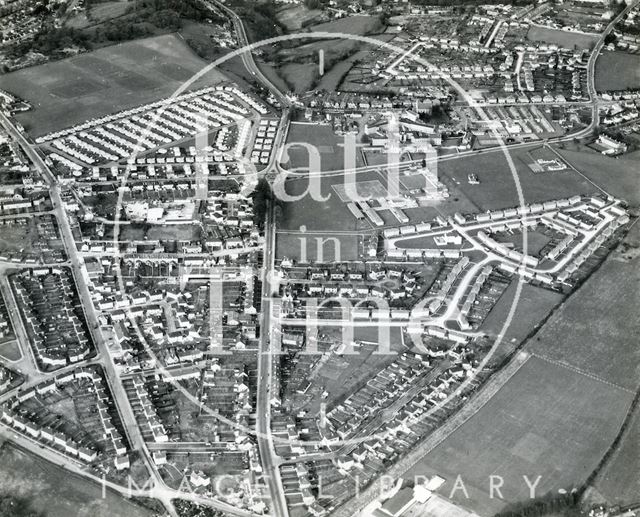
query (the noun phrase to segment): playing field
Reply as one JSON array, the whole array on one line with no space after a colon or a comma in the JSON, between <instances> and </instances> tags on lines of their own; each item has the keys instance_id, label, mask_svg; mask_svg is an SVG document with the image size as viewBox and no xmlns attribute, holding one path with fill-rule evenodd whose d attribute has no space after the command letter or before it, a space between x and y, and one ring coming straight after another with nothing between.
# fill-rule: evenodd
<instances>
[{"instance_id":1,"label":"playing field","mask_svg":"<svg viewBox=\"0 0 640 517\"><path fill-rule=\"evenodd\" d=\"M0 448L0 493L5 493L29 499L34 509L41 511L48 517L152 517L153 512L132 503L110 491L106 491L103 499L100 485L70 474L63 469L6 444Z\"/></svg>"},{"instance_id":2,"label":"playing field","mask_svg":"<svg viewBox=\"0 0 640 517\"><path fill-rule=\"evenodd\" d=\"M285 185L285 191L289 198L298 200L284 203L283 216L278 227L290 230L299 230L300 226L306 226L306 230L317 230L321 231L342 230L350 231L362 229L371 229L371 224L364 220L358 221L347 208L347 204L341 200L335 189L340 190L344 184L344 178L341 174L324 178L312 178L313 182L304 177L288 179ZM376 171L357 175L358 183L376 181L379 177ZM318 192L317 185L321 186Z\"/></svg>"},{"instance_id":3,"label":"playing field","mask_svg":"<svg viewBox=\"0 0 640 517\"><path fill-rule=\"evenodd\" d=\"M451 197L461 194L470 200L481 211L519 205L517 185L521 187L525 203L539 202L571 196L577 194L590 194L596 192L597 188L575 171L546 172L542 182L540 175L532 172L527 164L530 160L525 149L514 149L509 152L516 170L516 176L513 175L508 162L501 150L449 160L440 160L438 171L440 178L449 186ZM476 173L481 184L471 186L466 179L469 173Z\"/></svg>"},{"instance_id":4,"label":"playing field","mask_svg":"<svg viewBox=\"0 0 640 517\"><path fill-rule=\"evenodd\" d=\"M276 236L276 257L281 258L286 257L293 260L307 262L337 262L345 260L357 260L362 247L362 237L356 233L337 234L333 232L320 232L311 234L291 233L284 233L278 232ZM337 246L334 239L339 242Z\"/></svg>"},{"instance_id":5,"label":"playing field","mask_svg":"<svg viewBox=\"0 0 640 517\"><path fill-rule=\"evenodd\" d=\"M579 147L559 151L563 158L583 173L588 178L603 188L612 195L636 205L640 203L640 183L638 179L638 166L637 155L635 160L626 155L616 158L607 157L581 146Z\"/></svg>"},{"instance_id":6,"label":"playing field","mask_svg":"<svg viewBox=\"0 0 640 517\"><path fill-rule=\"evenodd\" d=\"M315 148L319 154L320 160L320 166L316 167L311 163L312 170L318 168L322 171L332 171L344 169L344 139L335 133L330 125L322 124L291 123L286 142L290 145L299 143L309 144ZM310 159L307 150L301 144L288 149L290 161L287 168L292 171L299 167L307 170L310 165ZM357 162L357 167L363 164ZM317 169L311 172L319 172Z\"/></svg>"},{"instance_id":7,"label":"playing field","mask_svg":"<svg viewBox=\"0 0 640 517\"><path fill-rule=\"evenodd\" d=\"M595 77L595 86L598 91L607 91L633 89L640 87L640 55L618 51L601 53L596 62Z\"/></svg>"},{"instance_id":8,"label":"playing field","mask_svg":"<svg viewBox=\"0 0 640 517\"><path fill-rule=\"evenodd\" d=\"M527 475L532 484L541 475L537 488L537 495L562 489L569 491L584 481L594 468L616 435L632 398L631 393L569 369L532 356L487 404L402 477L409 478L414 476L438 474L446 479L446 484L438 491L455 502L484 516L493 515L508 503L527 500L530 492L523 476ZM501 489L501 497L495 492L491 499L490 480L491 475L501 477L504 483ZM462 489L450 494L458 474L464 484L468 497Z\"/></svg>"},{"instance_id":9,"label":"playing field","mask_svg":"<svg viewBox=\"0 0 640 517\"><path fill-rule=\"evenodd\" d=\"M174 93L181 85L207 64L195 55L185 42L174 35L164 35L115 45L66 59L20 70L0 77L0 87L25 99L33 105L34 109L15 116L34 137L82 122L88 119L116 112L166 97ZM193 87L200 87L220 81L223 77L218 71L206 73Z\"/></svg>"},{"instance_id":10,"label":"playing field","mask_svg":"<svg viewBox=\"0 0 640 517\"><path fill-rule=\"evenodd\" d=\"M358 196L365 198L385 198L389 195L387 191L379 180L372 180L368 181L360 181L355 184L355 190ZM347 186L343 184L331 186L343 202L348 202L352 201L352 196L347 191Z\"/></svg>"},{"instance_id":11,"label":"playing field","mask_svg":"<svg viewBox=\"0 0 640 517\"><path fill-rule=\"evenodd\" d=\"M549 44L555 44L561 47L571 49L588 49L592 48L597 40L597 36L566 31L558 29L552 29L544 27L532 26L527 34L527 39L531 41L548 43Z\"/></svg>"}]
</instances>

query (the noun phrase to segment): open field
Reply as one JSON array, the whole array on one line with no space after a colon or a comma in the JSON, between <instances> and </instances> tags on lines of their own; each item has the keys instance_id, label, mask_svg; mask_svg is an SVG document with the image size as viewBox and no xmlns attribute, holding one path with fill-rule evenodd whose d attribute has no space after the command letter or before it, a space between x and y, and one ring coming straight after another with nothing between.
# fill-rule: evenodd
<instances>
[{"instance_id":1,"label":"open field","mask_svg":"<svg viewBox=\"0 0 640 517\"><path fill-rule=\"evenodd\" d=\"M617 51L612 52L605 52L599 56L596 62L595 77L595 84L597 91L606 91L632 89L637 89L640 85L640 55Z\"/></svg>"},{"instance_id":2,"label":"open field","mask_svg":"<svg viewBox=\"0 0 640 517\"><path fill-rule=\"evenodd\" d=\"M634 390L640 385L640 350L637 343L637 337L640 333L640 321L637 317L638 295L637 287L640 281L640 228L636 224L618 249L614 250L601 266L564 304L542 327L530 349L537 354L562 362L615 384Z\"/></svg>"},{"instance_id":3,"label":"open field","mask_svg":"<svg viewBox=\"0 0 640 517\"><path fill-rule=\"evenodd\" d=\"M321 252L324 261L357 260L359 255L358 253L362 246L362 238L355 233L349 234L336 234L329 231L325 233L315 233L310 235L299 234L277 233L276 240L276 257L281 258L286 257L293 260L300 261L304 252L306 256L307 261L316 261L320 259ZM339 239L339 250L335 250L333 238ZM355 218L351 218L355 223ZM323 246L320 244L324 242Z\"/></svg>"},{"instance_id":4,"label":"open field","mask_svg":"<svg viewBox=\"0 0 640 517\"><path fill-rule=\"evenodd\" d=\"M640 502L640 439L640 407L636 407L626 432L619 447L612 457L609 464L605 467L595 484L598 494L603 497L611 504L619 504L626 505Z\"/></svg>"},{"instance_id":5,"label":"open field","mask_svg":"<svg viewBox=\"0 0 640 517\"><path fill-rule=\"evenodd\" d=\"M0 493L6 493L30 499L34 508L45 513L49 517L151 517L153 512L132 503L110 491L106 491L106 497L102 499L102 489L99 485L70 474L63 469L6 444L0 447Z\"/></svg>"},{"instance_id":6,"label":"open field","mask_svg":"<svg viewBox=\"0 0 640 517\"><path fill-rule=\"evenodd\" d=\"M551 311L561 301L563 296L559 293L537 287L524 283L518 300L512 320L504 331L505 333L498 355L502 357L516 346L532 332L535 328ZM502 331L514 301L517 285L517 278L509 286L489 313L479 330L495 338ZM501 357L495 357L496 361Z\"/></svg>"},{"instance_id":7,"label":"open field","mask_svg":"<svg viewBox=\"0 0 640 517\"><path fill-rule=\"evenodd\" d=\"M579 170L592 181L603 188L612 195L635 205L640 204L640 183L638 173L638 161L624 155L616 159L604 156L581 146L577 148L567 146L566 150L559 149L559 152L568 162Z\"/></svg>"},{"instance_id":8,"label":"open field","mask_svg":"<svg viewBox=\"0 0 640 517\"><path fill-rule=\"evenodd\" d=\"M591 49L595 44L597 37L592 35L542 27L532 26L529 30L527 37L528 41L541 42L551 44L555 44L561 47L572 49Z\"/></svg>"},{"instance_id":9,"label":"open field","mask_svg":"<svg viewBox=\"0 0 640 517\"><path fill-rule=\"evenodd\" d=\"M501 150L452 160L440 161L438 172L444 182L449 186L452 198L459 192L465 196L481 211L519 205L515 180L504 155ZM533 173L526 164L529 160L526 150L516 149L509 152L517 171L517 179L522 189L525 203L539 202L571 196L577 194L589 194L597 192L597 188L573 170L551 173L545 173L543 182L538 174ZM480 181L480 185L469 185L466 176L471 172L476 173Z\"/></svg>"},{"instance_id":10,"label":"open field","mask_svg":"<svg viewBox=\"0 0 640 517\"><path fill-rule=\"evenodd\" d=\"M379 349L377 345L364 345L358 348L355 354L339 356L333 355L318 371L316 379L328 393L326 401L328 408L332 408L336 404L361 387L378 372L396 359L396 354L404 351L401 342L400 329L397 327L390 330L390 341L392 354L377 353ZM373 326L369 328L354 328L354 339L372 342L378 342L378 329ZM341 335L336 331L336 336Z\"/></svg>"},{"instance_id":11,"label":"open field","mask_svg":"<svg viewBox=\"0 0 640 517\"><path fill-rule=\"evenodd\" d=\"M278 69L279 76L284 80L288 87L287 90L292 90L299 93L304 93L310 91L313 87L318 75L318 67L317 63L310 62L308 63L289 63L282 66Z\"/></svg>"},{"instance_id":12,"label":"open field","mask_svg":"<svg viewBox=\"0 0 640 517\"><path fill-rule=\"evenodd\" d=\"M33 105L33 110L15 116L34 137L73 125L92 118L102 116L170 96L189 78L207 64L195 55L185 42L174 35L164 35L111 46L63 60L21 70L0 77L0 87L26 99ZM213 70L197 81L191 88L203 86L224 79L220 72Z\"/></svg>"},{"instance_id":13,"label":"open field","mask_svg":"<svg viewBox=\"0 0 640 517\"><path fill-rule=\"evenodd\" d=\"M314 21L322 15L322 10L318 9L309 9L303 5L295 5L283 4L287 7L280 8L277 13L278 20L290 31L298 31L304 26Z\"/></svg>"},{"instance_id":14,"label":"open field","mask_svg":"<svg viewBox=\"0 0 640 517\"><path fill-rule=\"evenodd\" d=\"M561 489L569 490L583 482L595 467L617 433L632 398L631 393L537 357L531 357L497 394L473 416L410 470L404 477L438 474L447 480L440 493L449 497L457 475L461 476L469 497L460 488L451 496L453 501L484 516L492 515L511 502L526 500L530 492L523 476L527 476L532 484L541 475L537 488L537 495ZM503 477L504 483L500 496L490 498L490 475Z\"/></svg>"},{"instance_id":15,"label":"open field","mask_svg":"<svg viewBox=\"0 0 640 517\"><path fill-rule=\"evenodd\" d=\"M325 70L327 74L333 73L334 66L338 68L336 75L329 83L325 81L321 87L325 87L331 83L337 83L344 73L350 68L351 64L347 63L346 70L342 64L351 60L353 56L360 53L363 43L359 41L347 38L351 35L367 35L381 32L383 28L378 16L351 16L311 26L305 29L311 32L325 32L341 34L338 38L325 39L299 40L297 45L293 47L287 45L278 51L278 59L283 63L279 68L278 72L295 91L300 93L310 90L316 83L318 79L318 54L321 49L324 53L325 59Z\"/></svg>"},{"instance_id":16,"label":"open field","mask_svg":"<svg viewBox=\"0 0 640 517\"><path fill-rule=\"evenodd\" d=\"M12 339L7 341L0 343L0 357L10 361L16 361L20 360L22 356L19 345L15 339Z\"/></svg>"},{"instance_id":17,"label":"open field","mask_svg":"<svg viewBox=\"0 0 640 517\"><path fill-rule=\"evenodd\" d=\"M339 170L344 168L344 139L335 133L330 125L324 125L300 123L291 123L287 137L287 144L300 143L306 143L310 144L316 148L320 154L320 165L322 171L330 171ZM303 147L299 146L288 150L290 160L289 169L292 170L296 168L307 168L309 165L309 159L307 151ZM358 166L363 165L357 162Z\"/></svg>"}]
</instances>

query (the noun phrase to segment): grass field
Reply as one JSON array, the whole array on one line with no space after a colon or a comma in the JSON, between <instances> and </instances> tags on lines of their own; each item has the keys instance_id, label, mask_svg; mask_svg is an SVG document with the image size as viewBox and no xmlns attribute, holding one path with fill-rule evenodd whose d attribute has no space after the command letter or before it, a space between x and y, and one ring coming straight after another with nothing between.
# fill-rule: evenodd
<instances>
[{"instance_id":1,"label":"grass field","mask_svg":"<svg viewBox=\"0 0 640 517\"><path fill-rule=\"evenodd\" d=\"M637 407L621 444L619 448L603 471L595 486L600 496L611 504L617 504L626 505L636 503L640 500L640 439L640 408Z\"/></svg>"},{"instance_id":2,"label":"grass field","mask_svg":"<svg viewBox=\"0 0 640 517\"><path fill-rule=\"evenodd\" d=\"M561 361L605 380L630 389L637 389L640 383L640 349L636 338L640 333L640 321L637 317L638 295L637 287L640 281L640 228L636 224L623 243L623 247L613 251L603 264L579 290L572 294L562 307L550 318L537 335L531 350L554 360Z\"/></svg>"},{"instance_id":3,"label":"grass field","mask_svg":"<svg viewBox=\"0 0 640 517\"><path fill-rule=\"evenodd\" d=\"M293 260L300 261L305 248L307 261L317 261L321 258L326 262L330 262L344 260L357 260L359 255L358 252L362 245L362 240L360 236L356 234L336 234L330 231L325 233L315 233L310 235L298 234L277 233L276 240L276 257L281 258L286 257ZM334 241L329 239L337 238L340 243L339 250L335 251ZM320 253L320 247L317 238L326 241ZM356 220L351 216L352 222Z\"/></svg>"},{"instance_id":4,"label":"grass field","mask_svg":"<svg viewBox=\"0 0 640 517\"><path fill-rule=\"evenodd\" d=\"M636 89L640 86L640 55L617 51L601 53L596 62L595 77L595 86L598 91L608 91L615 90Z\"/></svg>"},{"instance_id":5,"label":"grass field","mask_svg":"<svg viewBox=\"0 0 640 517\"><path fill-rule=\"evenodd\" d=\"M497 151L450 160L440 161L438 172L442 180L449 186L451 197L460 193L467 198L481 211L512 206L519 204L515 181L504 155L501 151ZM538 174L533 173L526 164L529 160L525 149L513 149L510 154L517 171L517 179L522 189L523 195L526 203L538 202L572 196L576 194L590 194L597 191L596 187L572 170L554 173L545 173L543 182ZM467 176L470 172L476 173L480 181L480 185L468 185Z\"/></svg>"},{"instance_id":6,"label":"grass field","mask_svg":"<svg viewBox=\"0 0 640 517\"><path fill-rule=\"evenodd\" d=\"M603 188L612 195L636 205L640 203L640 183L638 179L638 161L624 155L616 159L610 158L580 146L576 148L567 146L567 150L559 150L560 154L571 164L583 173L588 178Z\"/></svg>"},{"instance_id":7,"label":"grass field","mask_svg":"<svg viewBox=\"0 0 640 517\"><path fill-rule=\"evenodd\" d=\"M335 133L330 125L326 125L298 123L291 123L287 137L287 144L300 143L306 143L310 144L316 148L320 154L321 164L321 171L330 171L344 169L344 139ZM306 150L302 147L294 147L289 150L290 163L288 168L292 170L301 167L305 168L309 166L309 158ZM363 164L357 163L358 166Z\"/></svg>"},{"instance_id":8,"label":"grass field","mask_svg":"<svg viewBox=\"0 0 640 517\"><path fill-rule=\"evenodd\" d=\"M47 517L152 517L153 512L132 503L110 491L106 491L106 497L102 499L102 490L99 485L70 474L63 469L4 443L0 448L0 493L5 493L30 499L34 508L45 513Z\"/></svg>"},{"instance_id":9,"label":"grass field","mask_svg":"<svg viewBox=\"0 0 640 517\"><path fill-rule=\"evenodd\" d=\"M453 501L484 516L492 515L509 503L526 500L529 496L529 489L523 478L524 474L533 482L541 475L536 495L561 489L569 490L583 482L595 467L615 436L632 398L630 393L569 369L533 356L485 406L410 470L403 477L438 474L447 480L439 493L449 496L456 476L460 475L468 493L468 499L460 489L453 494ZM505 482L501 492L504 499L490 497L489 484L491 475L501 476Z\"/></svg>"},{"instance_id":10,"label":"grass field","mask_svg":"<svg viewBox=\"0 0 640 517\"><path fill-rule=\"evenodd\" d=\"M597 36L565 31L557 29L553 29L542 27L532 26L527 34L528 41L541 42L551 44L555 44L561 47L571 49L589 49L593 47L597 39Z\"/></svg>"},{"instance_id":11,"label":"grass field","mask_svg":"<svg viewBox=\"0 0 640 517\"><path fill-rule=\"evenodd\" d=\"M14 339L0 343L0 356L10 361L17 361L21 359L22 355L19 347L15 339Z\"/></svg>"},{"instance_id":12,"label":"grass field","mask_svg":"<svg viewBox=\"0 0 640 517\"><path fill-rule=\"evenodd\" d=\"M534 329L562 299L562 295L556 292L535 287L525 283L522 287L521 293L516 305L514 315L505 332L501 353L507 352L518 344L530 334ZM515 279L509 286L489 313L481 326L480 330L495 338L502 331L514 301L517 284Z\"/></svg>"},{"instance_id":13,"label":"grass field","mask_svg":"<svg viewBox=\"0 0 640 517\"><path fill-rule=\"evenodd\" d=\"M314 21L322 15L322 10L318 9L309 9L303 5L297 5L283 4L286 6L278 10L277 15L278 20L290 31L299 31L302 27L302 26Z\"/></svg>"},{"instance_id":14,"label":"grass field","mask_svg":"<svg viewBox=\"0 0 640 517\"><path fill-rule=\"evenodd\" d=\"M195 73L207 64L195 55L185 42L174 35L164 35L111 46L63 60L17 71L0 77L0 87L28 100L34 109L15 116L34 137L82 122L86 120L133 107L169 96ZM224 77L220 72L212 71L196 82L192 87L199 87L219 81Z\"/></svg>"}]
</instances>

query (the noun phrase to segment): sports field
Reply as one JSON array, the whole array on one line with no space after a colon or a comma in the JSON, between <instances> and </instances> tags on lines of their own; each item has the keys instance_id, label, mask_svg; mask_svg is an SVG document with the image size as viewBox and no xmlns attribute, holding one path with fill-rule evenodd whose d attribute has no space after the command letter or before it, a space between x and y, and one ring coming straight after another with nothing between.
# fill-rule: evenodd
<instances>
[{"instance_id":1,"label":"sports field","mask_svg":"<svg viewBox=\"0 0 640 517\"><path fill-rule=\"evenodd\" d=\"M68 473L63 469L6 444L0 447L0 492L29 499L35 510L42 511L48 517L152 517L154 513L131 502L107 490L103 499L102 490L99 485Z\"/></svg>"},{"instance_id":2,"label":"sports field","mask_svg":"<svg viewBox=\"0 0 640 517\"><path fill-rule=\"evenodd\" d=\"M566 31L558 29L553 29L544 27L532 26L527 34L527 39L530 41L547 43L548 44L555 44L561 47L571 49L589 49L593 47L597 39L597 36L592 35Z\"/></svg>"},{"instance_id":3,"label":"sports field","mask_svg":"<svg viewBox=\"0 0 640 517\"><path fill-rule=\"evenodd\" d=\"M598 91L607 91L633 89L640 87L640 55L618 51L601 53L596 62L595 77L595 86Z\"/></svg>"},{"instance_id":4,"label":"sports field","mask_svg":"<svg viewBox=\"0 0 640 517\"><path fill-rule=\"evenodd\" d=\"M456 490L451 500L484 516L491 516L510 502L527 500L530 492L523 476L527 475L532 484L541 475L537 488L537 495L561 489L569 490L583 482L595 467L617 433L632 398L631 393L604 383L594 378L532 356L487 404L403 476L408 479L418 475L440 475L447 480L439 492L448 497L459 474L469 495L467 499L463 490ZM491 475L501 477L504 482L500 497L496 492L491 499L490 480Z\"/></svg>"},{"instance_id":5,"label":"sports field","mask_svg":"<svg viewBox=\"0 0 640 517\"><path fill-rule=\"evenodd\" d=\"M344 178L341 174L324 178L315 177L313 184L306 177L295 178L289 177L285 184L285 192L292 198L299 198L299 200L284 203L283 216L278 228L297 230L303 225L309 230L329 231L334 230L341 230L370 229L371 225L367 222L363 221L358 222L348 209L347 204L341 200L333 187L340 189L344 182ZM357 175L358 183L379 180L380 176L375 172ZM316 192L316 187L319 183L321 192ZM310 192L315 192L315 200ZM320 200L319 194L323 199L329 197L325 200Z\"/></svg>"},{"instance_id":6,"label":"sports field","mask_svg":"<svg viewBox=\"0 0 640 517\"><path fill-rule=\"evenodd\" d=\"M281 258L286 257L293 260L300 261L306 256L305 262L314 261L320 261L331 262L345 260L357 260L362 247L362 237L356 233L337 233L328 231L309 234L278 232L276 236L276 257ZM333 239L337 239L339 243L338 250ZM352 216L351 221L355 224L355 220Z\"/></svg>"},{"instance_id":7,"label":"sports field","mask_svg":"<svg viewBox=\"0 0 640 517\"><path fill-rule=\"evenodd\" d=\"M34 109L17 115L17 119L34 137L82 122L89 119L120 111L169 96L194 74L207 64L195 55L185 42L175 35L163 35L107 47L66 59L20 70L0 77L0 88L24 98L32 104ZM224 76L215 70L206 74L192 87L200 87L220 81Z\"/></svg>"},{"instance_id":8,"label":"sports field","mask_svg":"<svg viewBox=\"0 0 640 517\"><path fill-rule=\"evenodd\" d=\"M533 173L527 165L530 160L525 149L514 149L509 152L517 173L517 179L512 173L506 158L501 150L449 160L440 160L438 172L442 179L449 187L452 197L459 192L477 206L480 211L519 205L516 182L520 185L526 203L539 202L571 196L577 194L590 194L597 191L596 187L573 170L545 173L543 182L538 174ZM481 184L473 185L468 184L467 177L469 173L476 173Z\"/></svg>"},{"instance_id":9,"label":"sports field","mask_svg":"<svg viewBox=\"0 0 640 517\"><path fill-rule=\"evenodd\" d=\"M577 147L567 146L567 150L559 150L560 154L572 165L582 172L588 178L603 188L612 195L625 200L632 204L640 204L640 183L638 179L638 166L637 155L635 160L626 155L616 158L607 157L581 146Z\"/></svg>"},{"instance_id":10,"label":"sports field","mask_svg":"<svg viewBox=\"0 0 640 517\"><path fill-rule=\"evenodd\" d=\"M320 171L332 171L344 169L344 139L335 133L330 125L324 124L291 123L287 137L287 144L302 143L307 143L313 146L318 152L320 156ZM291 170L298 168L303 168L307 169L310 165L309 157L306 149L302 146L297 146L288 149L290 161L287 168ZM357 167L363 164L357 162ZM320 172L316 170L311 172Z\"/></svg>"}]
</instances>

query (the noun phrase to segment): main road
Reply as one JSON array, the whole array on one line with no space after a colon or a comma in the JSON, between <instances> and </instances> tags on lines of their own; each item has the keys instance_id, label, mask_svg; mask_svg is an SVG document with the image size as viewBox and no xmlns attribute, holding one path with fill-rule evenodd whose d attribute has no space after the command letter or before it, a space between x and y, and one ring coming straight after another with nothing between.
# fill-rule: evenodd
<instances>
[{"instance_id":1,"label":"main road","mask_svg":"<svg viewBox=\"0 0 640 517\"><path fill-rule=\"evenodd\" d=\"M267 211L265 223L265 245L262 272L262 289L260 346L258 356L258 372L256 432L258 447L265 481L268 487L270 496L270 513L275 517L288 517L288 510L279 469L279 459L275 453L271 428L271 390L274 375L273 352L271 316L272 308L271 299L273 295L271 281L273 277L275 254L275 207L272 202ZM262 174L273 181L273 176L279 172L278 159L279 151L284 144L289 116L290 103L286 96L265 76L256 63L250 49L240 55L246 69L269 90L279 103L282 109L281 120L269 162ZM209 1L226 13L233 22L240 48L250 44L243 22L235 12L217 0Z\"/></svg>"}]
</instances>

